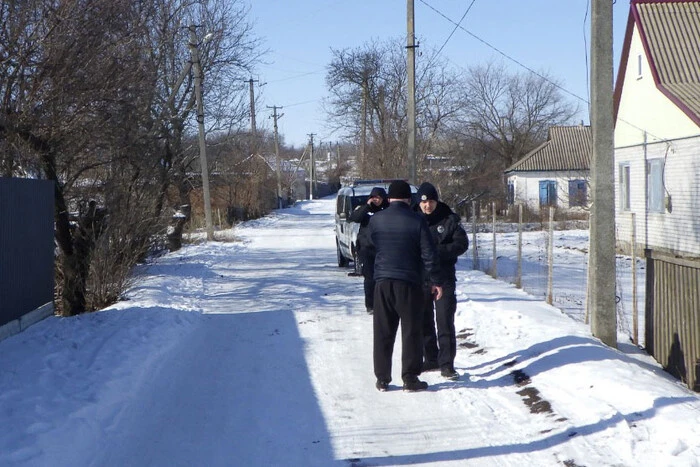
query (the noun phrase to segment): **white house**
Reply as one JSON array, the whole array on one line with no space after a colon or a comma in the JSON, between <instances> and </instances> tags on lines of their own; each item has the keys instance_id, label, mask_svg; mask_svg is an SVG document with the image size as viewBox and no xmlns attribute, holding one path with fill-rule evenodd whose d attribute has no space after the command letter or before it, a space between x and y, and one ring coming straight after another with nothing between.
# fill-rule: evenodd
<instances>
[{"instance_id":1,"label":"white house","mask_svg":"<svg viewBox=\"0 0 700 467\"><path fill-rule=\"evenodd\" d=\"M687 257L700 256L700 2L683 0L632 0L615 89L615 128L616 226L619 245L630 245L633 212L636 218L637 245L645 249Z\"/></svg>"},{"instance_id":2,"label":"white house","mask_svg":"<svg viewBox=\"0 0 700 467\"><path fill-rule=\"evenodd\" d=\"M588 190L590 174L591 146L591 126L577 125L575 126L557 126L549 128L547 141L504 171L507 178L509 204L524 204L534 212L539 212L543 207L555 206L559 212L578 213L586 212L589 204Z\"/></svg>"}]
</instances>

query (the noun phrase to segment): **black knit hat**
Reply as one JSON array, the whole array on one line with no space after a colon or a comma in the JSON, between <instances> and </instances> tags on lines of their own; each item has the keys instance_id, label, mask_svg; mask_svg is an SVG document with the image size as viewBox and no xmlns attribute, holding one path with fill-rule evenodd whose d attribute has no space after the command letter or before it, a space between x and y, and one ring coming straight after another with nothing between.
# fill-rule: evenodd
<instances>
[{"instance_id":1,"label":"black knit hat","mask_svg":"<svg viewBox=\"0 0 700 467\"><path fill-rule=\"evenodd\" d=\"M428 182L423 182L425 183L421 184L418 190L418 197L420 201L433 200L438 201L439 199L438 193L436 189L433 185Z\"/></svg>"},{"instance_id":2,"label":"black knit hat","mask_svg":"<svg viewBox=\"0 0 700 467\"><path fill-rule=\"evenodd\" d=\"M374 187L371 191L369 197L369 198L378 197L385 199L387 198L387 194L384 188L380 187Z\"/></svg>"},{"instance_id":3,"label":"black knit hat","mask_svg":"<svg viewBox=\"0 0 700 467\"><path fill-rule=\"evenodd\" d=\"M410 185L406 182L402 180L398 180L391 183L389 187L388 194L389 198L396 199L411 199L411 190Z\"/></svg>"}]
</instances>

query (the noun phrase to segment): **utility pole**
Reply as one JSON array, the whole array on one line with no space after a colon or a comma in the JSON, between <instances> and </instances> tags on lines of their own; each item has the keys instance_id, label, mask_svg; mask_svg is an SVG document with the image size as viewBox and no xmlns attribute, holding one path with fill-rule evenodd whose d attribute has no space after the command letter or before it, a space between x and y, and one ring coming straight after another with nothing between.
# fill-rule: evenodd
<instances>
[{"instance_id":1,"label":"utility pole","mask_svg":"<svg viewBox=\"0 0 700 467\"><path fill-rule=\"evenodd\" d=\"M612 33L613 3L608 0L592 0L591 30L591 120L593 149L591 171L591 184L592 198L590 226L589 282L592 334L608 346L617 347L616 304L616 289L614 184L613 97L613 62Z\"/></svg>"},{"instance_id":2,"label":"utility pole","mask_svg":"<svg viewBox=\"0 0 700 467\"><path fill-rule=\"evenodd\" d=\"M367 118L368 96L369 92L367 79L365 78L362 83L362 88L363 92L362 97L362 115L361 124L360 147L360 164L359 176L364 178L367 165L366 149L367 137Z\"/></svg>"},{"instance_id":3,"label":"utility pole","mask_svg":"<svg viewBox=\"0 0 700 467\"><path fill-rule=\"evenodd\" d=\"M266 106L273 109L274 133L274 138L276 161L277 190L278 204L278 208L282 208L282 196L281 173L281 161L279 151L278 125L277 123L279 118L281 118L284 114L277 115L277 110L284 108L279 106Z\"/></svg>"},{"instance_id":4,"label":"utility pole","mask_svg":"<svg viewBox=\"0 0 700 467\"><path fill-rule=\"evenodd\" d=\"M408 173L409 183L416 183L416 155L415 151L416 129L415 88L415 47L416 49L415 40L414 15L414 0L407 0L407 71L408 75L407 80L407 99L408 139L407 143Z\"/></svg>"},{"instance_id":5,"label":"utility pole","mask_svg":"<svg viewBox=\"0 0 700 467\"><path fill-rule=\"evenodd\" d=\"M207 240L214 240L209 184L204 121L204 116L202 92L202 73L199 59L198 42L196 34L196 27L192 24L189 28L189 46L194 74L194 79L195 93L197 108L196 118L198 123L199 131L200 162L202 175L202 184Z\"/></svg>"},{"instance_id":6,"label":"utility pole","mask_svg":"<svg viewBox=\"0 0 700 467\"><path fill-rule=\"evenodd\" d=\"M313 139L315 135L314 133L309 134L310 138L310 170L309 193L309 200L313 200L313 193L315 182L315 172L314 149L314 144Z\"/></svg>"},{"instance_id":7,"label":"utility pole","mask_svg":"<svg viewBox=\"0 0 700 467\"><path fill-rule=\"evenodd\" d=\"M255 108L255 104L254 83L259 81L251 78L245 82L249 83L250 103L251 132L252 143L251 144L251 154L255 154L257 151L257 134L256 125Z\"/></svg>"}]
</instances>

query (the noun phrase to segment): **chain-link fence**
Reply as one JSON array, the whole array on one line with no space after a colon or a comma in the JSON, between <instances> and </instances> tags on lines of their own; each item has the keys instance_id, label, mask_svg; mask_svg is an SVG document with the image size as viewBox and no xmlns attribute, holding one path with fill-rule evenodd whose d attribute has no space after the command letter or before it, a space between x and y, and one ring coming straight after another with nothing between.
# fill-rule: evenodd
<instances>
[{"instance_id":1,"label":"chain-link fence","mask_svg":"<svg viewBox=\"0 0 700 467\"><path fill-rule=\"evenodd\" d=\"M511 283L532 295L548 302L576 321L587 322L588 318L586 314L589 233L587 221L563 221L520 224L490 219L483 217L463 223L470 239L470 249L465 255L469 267L483 271L500 280ZM631 256L617 255L615 281L616 285L618 330L632 340L636 334L638 344L643 345L644 338L645 262L638 256L634 262ZM635 309L638 317L636 333L634 317Z\"/></svg>"}]
</instances>

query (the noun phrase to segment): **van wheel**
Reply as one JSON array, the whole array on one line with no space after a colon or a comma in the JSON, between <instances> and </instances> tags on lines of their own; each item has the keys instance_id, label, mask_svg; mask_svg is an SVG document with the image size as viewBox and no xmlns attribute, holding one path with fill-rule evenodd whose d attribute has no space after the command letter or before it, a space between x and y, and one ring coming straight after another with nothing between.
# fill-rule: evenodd
<instances>
[{"instance_id":1,"label":"van wheel","mask_svg":"<svg viewBox=\"0 0 700 467\"><path fill-rule=\"evenodd\" d=\"M342 254L338 244L338 241L336 240L337 257L338 267L345 267L348 265L348 261Z\"/></svg>"}]
</instances>

